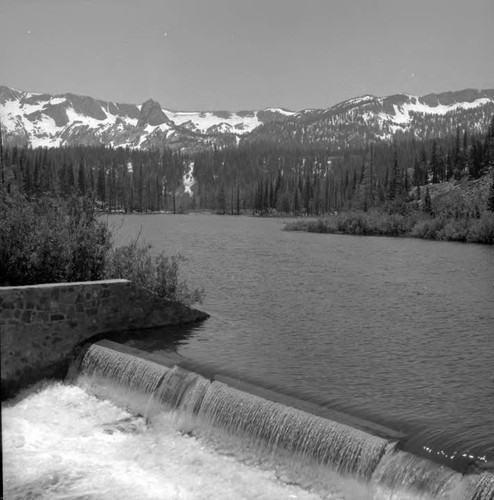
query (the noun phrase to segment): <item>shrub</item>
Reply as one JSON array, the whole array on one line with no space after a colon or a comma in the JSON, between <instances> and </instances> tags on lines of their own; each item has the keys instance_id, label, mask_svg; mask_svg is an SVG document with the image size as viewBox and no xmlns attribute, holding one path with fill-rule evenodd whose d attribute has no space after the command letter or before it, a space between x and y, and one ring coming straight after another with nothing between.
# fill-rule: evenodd
<instances>
[{"instance_id":1,"label":"shrub","mask_svg":"<svg viewBox=\"0 0 494 500\"><path fill-rule=\"evenodd\" d=\"M137 239L128 245L119 247L110 252L107 259L104 277L108 279L122 278L131 280L140 287L148 290L165 299L189 305L197 302L202 303L204 296L204 289L198 289L190 290L185 281L179 280L180 264L186 260L183 256L179 255L168 257L161 253L155 257L150 254L151 246L139 243Z\"/></svg>"},{"instance_id":2,"label":"shrub","mask_svg":"<svg viewBox=\"0 0 494 500\"><path fill-rule=\"evenodd\" d=\"M372 235L405 236L427 239L483 243L494 244L494 213L486 212L479 218L469 217L467 213L463 213L461 217L454 212L450 211L448 216L444 213L435 217L418 211L410 211L406 214L402 213L396 213L390 214L383 211L372 210L368 212L359 211L345 212L322 219L298 221L288 224L284 229L322 233L341 233L355 235Z\"/></svg>"},{"instance_id":3,"label":"shrub","mask_svg":"<svg viewBox=\"0 0 494 500\"><path fill-rule=\"evenodd\" d=\"M308 222L307 226L307 230L308 232L319 233L327 233L327 230L325 222L321 219L317 219L319 220Z\"/></svg>"},{"instance_id":4,"label":"shrub","mask_svg":"<svg viewBox=\"0 0 494 500\"><path fill-rule=\"evenodd\" d=\"M444 227L439 230L436 235L437 239L443 240L454 241L459 241L464 242L468 241L469 235L470 223L470 219L466 218L459 219L449 219L445 221Z\"/></svg>"},{"instance_id":5,"label":"shrub","mask_svg":"<svg viewBox=\"0 0 494 500\"><path fill-rule=\"evenodd\" d=\"M338 230L344 233L355 235L363 235L370 234L369 227L369 220L367 214L363 212L349 212L347 213L339 214L337 219L338 223Z\"/></svg>"},{"instance_id":6,"label":"shrub","mask_svg":"<svg viewBox=\"0 0 494 500\"><path fill-rule=\"evenodd\" d=\"M383 218L381 228L382 229L381 233L392 236L399 236L405 234L409 232L411 228L410 218L403 215L397 214L392 214Z\"/></svg>"},{"instance_id":7,"label":"shrub","mask_svg":"<svg viewBox=\"0 0 494 500\"><path fill-rule=\"evenodd\" d=\"M320 218L315 221L308 222L307 230L308 232L321 233L334 233L338 231L337 223L334 219L328 218L324 219Z\"/></svg>"},{"instance_id":8,"label":"shrub","mask_svg":"<svg viewBox=\"0 0 494 500\"><path fill-rule=\"evenodd\" d=\"M153 291L159 296L174 301L190 305L196 303L202 303L205 295L204 289L198 289L190 290L185 281L179 281L179 263L187 260L180 254L168 257L161 253L156 258L156 285Z\"/></svg>"},{"instance_id":9,"label":"shrub","mask_svg":"<svg viewBox=\"0 0 494 500\"><path fill-rule=\"evenodd\" d=\"M98 220L94 205L88 200L73 198L66 200L43 197L30 201L18 192L8 196L4 191L0 196L0 285L25 285L43 283L73 281L84 281L98 279L104 271L106 255L111 245L110 234L105 225Z\"/></svg>"},{"instance_id":10,"label":"shrub","mask_svg":"<svg viewBox=\"0 0 494 500\"><path fill-rule=\"evenodd\" d=\"M67 199L45 197L29 200L18 192L11 194L0 190L0 286L12 286L62 282L97 280L111 278L122 278L131 280L138 286L149 290L166 299L189 305L204 300L204 290L189 290L187 284L179 279L180 263L186 259L179 255L168 257L162 254L154 258L150 254L150 246L139 244L137 240L126 246L113 249L110 230L98 217L95 205L90 199L74 197Z\"/></svg>"},{"instance_id":11,"label":"shrub","mask_svg":"<svg viewBox=\"0 0 494 500\"><path fill-rule=\"evenodd\" d=\"M494 244L494 213L490 212L485 212L480 219L474 219L472 225L470 232L470 240L481 243Z\"/></svg>"},{"instance_id":12,"label":"shrub","mask_svg":"<svg viewBox=\"0 0 494 500\"><path fill-rule=\"evenodd\" d=\"M359 211L359 212L342 213L338 217L338 229L345 233L359 235L381 235L398 236L408 233L413 225L413 219L411 215L395 214L390 214L383 212L372 211L367 213Z\"/></svg>"},{"instance_id":13,"label":"shrub","mask_svg":"<svg viewBox=\"0 0 494 500\"><path fill-rule=\"evenodd\" d=\"M289 231L308 231L308 221L297 220L288 223L285 225L284 230Z\"/></svg>"},{"instance_id":14,"label":"shrub","mask_svg":"<svg viewBox=\"0 0 494 500\"><path fill-rule=\"evenodd\" d=\"M438 232L444 227L444 220L441 218L426 218L418 221L413 227L411 232L411 236L419 238L428 239L437 239Z\"/></svg>"}]
</instances>

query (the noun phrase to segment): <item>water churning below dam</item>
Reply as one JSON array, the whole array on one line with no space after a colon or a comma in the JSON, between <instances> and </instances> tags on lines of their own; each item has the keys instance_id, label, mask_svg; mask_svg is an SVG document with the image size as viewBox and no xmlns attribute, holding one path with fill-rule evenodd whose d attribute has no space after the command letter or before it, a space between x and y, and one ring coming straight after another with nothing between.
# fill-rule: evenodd
<instances>
[{"instance_id":1,"label":"water churning below dam","mask_svg":"<svg viewBox=\"0 0 494 500\"><path fill-rule=\"evenodd\" d=\"M178 365L183 363L173 357L158 359L134 349L107 341L102 341L87 347L72 366L69 385L59 387L58 391L80 390L70 404L78 407L77 399L83 401L78 420L67 423L69 416L45 414L41 427L52 425L54 430L69 424L69 435L59 440L58 458L52 461L58 472L43 475L45 498L67 498L94 474L96 487L83 493L91 498L361 498L386 499L397 498L491 500L494 494L494 477L490 472L463 474L443 465L401 450L400 443L405 437L389 429L370 423L350 421L352 426L271 399L268 391L198 368L200 374ZM28 456L37 445L32 429L19 414L12 416L11 412L23 405L23 400L5 410L4 431L7 437L4 457L10 464L6 470L7 488L15 499L25 486L41 486L33 479L23 483L13 470L16 461L25 461L24 477L37 465L29 464ZM106 454L106 467L91 465L81 469L77 462L77 449L94 447L95 460ZM95 417L101 411L101 421L91 428L86 419ZM67 438L75 440L74 450L65 450ZM13 435L13 421L24 430ZM128 439L133 440L131 451L122 445ZM88 401L96 395L98 410ZM136 466L143 466L146 472L136 472ZM112 483L104 474L115 474ZM173 456L174 464L162 461ZM203 458L208 449L214 454ZM116 454L108 454L112 446Z\"/></svg>"}]
</instances>

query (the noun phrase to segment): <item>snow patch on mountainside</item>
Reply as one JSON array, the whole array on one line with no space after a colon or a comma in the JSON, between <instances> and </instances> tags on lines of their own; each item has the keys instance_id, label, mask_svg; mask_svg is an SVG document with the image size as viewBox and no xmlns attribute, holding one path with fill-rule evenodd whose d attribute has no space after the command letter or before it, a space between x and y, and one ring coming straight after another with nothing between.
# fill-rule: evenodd
<instances>
[{"instance_id":1,"label":"snow patch on mountainside","mask_svg":"<svg viewBox=\"0 0 494 500\"><path fill-rule=\"evenodd\" d=\"M52 97L49 102L52 105L62 104L62 103L66 102L66 98L60 97Z\"/></svg>"},{"instance_id":2,"label":"snow patch on mountainside","mask_svg":"<svg viewBox=\"0 0 494 500\"><path fill-rule=\"evenodd\" d=\"M40 114L40 117L35 120L31 120L27 117L34 113L41 112L43 104L25 104L21 105L19 100L11 100L2 105L0 116L2 124L7 132L14 133L25 131L28 135L30 139L30 143L32 147L55 147L59 146L61 141L53 136L58 134L62 128L57 127L54 120L50 117L46 115Z\"/></svg>"},{"instance_id":3,"label":"snow patch on mountainside","mask_svg":"<svg viewBox=\"0 0 494 500\"><path fill-rule=\"evenodd\" d=\"M194 163L192 160L188 165L188 170L184 172L183 181L184 193L188 194L191 196L193 195L192 191L192 187L195 183L195 180L193 176Z\"/></svg>"},{"instance_id":4,"label":"snow patch on mountainside","mask_svg":"<svg viewBox=\"0 0 494 500\"><path fill-rule=\"evenodd\" d=\"M71 107L66 109L66 113L69 119L69 122L73 124L85 125L91 128L100 128L104 123L109 120L100 120L78 113Z\"/></svg>"},{"instance_id":5,"label":"snow patch on mountainside","mask_svg":"<svg viewBox=\"0 0 494 500\"><path fill-rule=\"evenodd\" d=\"M113 114L109 109L109 105L102 108L107 117L105 120L98 122L105 125L116 126L124 124L124 123L133 127L137 126L138 118L132 118L128 116L121 116ZM117 124L117 120L120 122Z\"/></svg>"},{"instance_id":6,"label":"snow patch on mountainside","mask_svg":"<svg viewBox=\"0 0 494 500\"><path fill-rule=\"evenodd\" d=\"M420 102L418 98L411 98L410 102L408 102L402 105L393 105L394 111L394 115L390 115L393 121L398 124L404 124L411 121L410 113L442 115L460 109L472 109L489 103L491 100L487 98L479 98L472 102L464 102L447 105L438 104L437 106L430 106Z\"/></svg>"},{"instance_id":7,"label":"snow patch on mountainside","mask_svg":"<svg viewBox=\"0 0 494 500\"><path fill-rule=\"evenodd\" d=\"M194 151L217 144L223 147L251 140L249 134L262 125L257 137L273 140L298 140L297 136L305 137L307 126L319 131L315 138L326 142L339 140L341 148L363 133L374 139L390 139L395 132L413 130L419 136L423 127L435 117L458 111L478 114L474 107L491 114L494 105L494 90L466 90L418 97L405 94L398 94L388 97L365 95L347 100L330 108L294 112L278 107L271 107L256 111L196 111L172 111L164 109L157 102L149 100L143 105L122 104L97 100L90 97L71 94L54 95L23 92L0 85L0 117L6 141L23 145L54 147L65 145L88 144L92 145L105 144L132 148L169 147ZM288 125L270 127L270 122L281 122Z\"/></svg>"},{"instance_id":8,"label":"snow patch on mountainside","mask_svg":"<svg viewBox=\"0 0 494 500\"><path fill-rule=\"evenodd\" d=\"M171 128L168 124L164 123L163 124L157 125L149 125L149 124L144 128L144 132L148 133L146 134L151 134L157 131L166 132Z\"/></svg>"},{"instance_id":9,"label":"snow patch on mountainside","mask_svg":"<svg viewBox=\"0 0 494 500\"><path fill-rule=\"evenodd\" d=\"M236 113L229 113L217 115L213 112L176 112L164 110L169 119L177 125L182 126L191 130L202 133L233 133L241 135L250 132L261 124L257 116L257 112L252 112L253 116L240 116Z\"/></svg>"},{"instance_id":10,"label":"snow patch on mountainside","mask_svg":"<svg viewBox=\"0 0 494 500\"><path fill-rule=\"evenodd\" d=\"M352 105L356 106L370 101L374 101L377 97L370 95L365 95L353 98L347 100L340 104L348 105Z\"/></svg>"},{"instance_id":11,"label":"snow patch on mountainside","mask_svg":"<svg viewBox=\"0 0 494 500\"><path fill-rule=\"evenodd\" d=\"M287 116L293 116L299 113L291 111L290 111L283 108L269 107L271 108L266 108L262 111L269 111Z\"/></svg>"},{"instance_id":12,"label":"snow patch on mountainside","mask_svg":"<svg viewBox=\"0 0 494 500\"><path fill-rule=\"evenodd\" d=\"M32 141L33 147L44 146L49 144L52 136L56 135L60 128L56 126L55 121L51 118L43 115L42 119L33 124L31 131L30 131L32 135L36 135L36 139L39 145L35 146ZM35 134L32 133L35 132Z\"/></svg>"}]
</instances>

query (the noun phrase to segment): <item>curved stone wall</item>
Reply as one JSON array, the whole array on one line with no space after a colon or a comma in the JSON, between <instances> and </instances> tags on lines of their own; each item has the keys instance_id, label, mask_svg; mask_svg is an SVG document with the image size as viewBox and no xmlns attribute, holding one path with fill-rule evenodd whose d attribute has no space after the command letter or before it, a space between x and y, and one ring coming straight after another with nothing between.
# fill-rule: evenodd
<instances>
[{"instance_id":1,"label":"curved stone wall","mask_svg":"<svg viewBox=\"0 0 494 500\"><path fill-rule=\"evenodd\" d=\"M186 324L206 319L208 315L196 309L164 300L126 280L108 280L91 282L50 284L14 287L0 287L1 390L2 400L12 396L18 389L44 378L63 375L77 347L88 338L107 332L124 331L130 329Z\"/></svg>"}]
</instances>

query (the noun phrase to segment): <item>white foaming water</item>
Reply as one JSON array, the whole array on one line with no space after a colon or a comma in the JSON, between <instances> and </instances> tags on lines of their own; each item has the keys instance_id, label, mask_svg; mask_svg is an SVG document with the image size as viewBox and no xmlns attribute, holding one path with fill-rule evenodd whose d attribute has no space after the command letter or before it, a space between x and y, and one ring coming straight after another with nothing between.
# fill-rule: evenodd
<instances>
[{"instance_id":1,"label":"white foaming water","mask_svg":"<svg viewBox=\"0 0 494 500\"><path fill-rule=\"evenodd\" d=\"M78 383L85 387L52 383L31 392L16 402L8 402L2 406L3 487L5 499L149 499L306 499L374 500L421 499L482 500L492 498L493 478L489 473L481 477L475 493L475 478L462 486L457 483L459 475L434 464L426 469L414 463L415 457L401 453L388 455L379 466L368 485L330 473L327 468L314 466L311 475L299 476L289 469L272 469L270 460L252 460L251 450L228 446L228 441L196 437L186 434L188 424L174 412L149 413L152 419L148 420L114 404L141 407L146 402L135 393L112 384L104 384L104 379L81 377ZM442 478L435 492L425 485L439 474ZM90 393L94 389L100 395L111 397L112 401Z\"/></svg>"},{"instance_id":2,"label":"white foaming water","mask_svg":"<svg viewBox=\"0 0 494 500\"><path fill-rule=\"evenodd\" d=\"M73 365L72 372L78 367L77 386L51 383L27 393L2 407L5 498L87 499L91 498L114 499L291 498L359 499L492 500L494 491L494 477L490 473L466 477L443 466L398 450L384 439L227 386L176 366L172 368L139 357L108 342L103 342L89 347Z\"/></svg>"},{"instance_id":3,"label":"white foaming water","mask_svg":"<svg viewBox=\"0 0 494 500\"><path fill-rule=\"evenodd\" d=\"M106 400L97 398L80 387L56 383L47 386L12 405L7 404L2 407L4 498L79 499L261 499L315 499L319 497L296 486L282 483L272 472L246 465L205 446L200 440L180 433L173 427L172 420L163 415L148 425L144 419L136 416Z\"/></svg>"}]
</instances>

